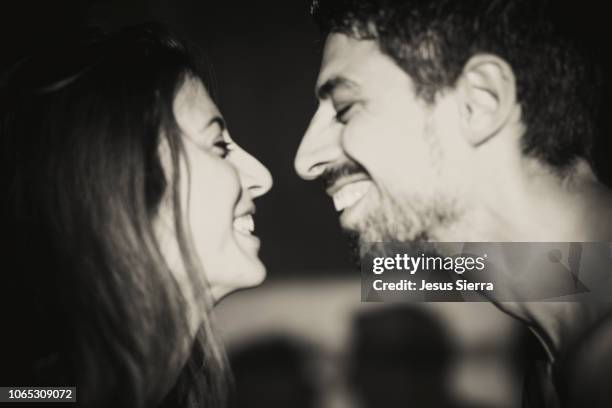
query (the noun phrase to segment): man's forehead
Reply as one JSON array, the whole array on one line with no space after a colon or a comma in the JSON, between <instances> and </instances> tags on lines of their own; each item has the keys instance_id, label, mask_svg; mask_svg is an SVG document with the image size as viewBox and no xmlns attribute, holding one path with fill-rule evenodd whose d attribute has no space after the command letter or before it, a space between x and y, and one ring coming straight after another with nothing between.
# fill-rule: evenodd
<instances>
[{"instance_id":1,"label":"man's forehead","mask_svg":"<svg viewBox=\"0 0 612 408\"><path fill-rule=\"evenodd\" d=\"M317 82L317 90L328 81L338 77L353 80L357 79L373 60L382 56L377 43L375 40L359 40L340 33L333 33L328 36L325 45L320 72Z\"/></svg>"}]
</instances>

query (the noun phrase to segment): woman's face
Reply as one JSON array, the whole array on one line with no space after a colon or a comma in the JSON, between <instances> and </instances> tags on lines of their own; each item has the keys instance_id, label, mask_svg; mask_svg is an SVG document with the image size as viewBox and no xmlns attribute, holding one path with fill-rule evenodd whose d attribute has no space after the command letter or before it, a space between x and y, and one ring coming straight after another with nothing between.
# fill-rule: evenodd
<instances>
[{"instance_id":1,"label":"woman's face","mask_svg":"<svg viewBox=\"0 0 612 408\"><path fill-rule=\"evenodd\" d=\"M185 153L180 162L181 171L180 194L185 223L189 226L194 248L201 262L215 301L234 290L256 285L262 282L265 276L265 267L258 258L259 240L254 234L253 215L255 211L253 199L266 193L272 186L272 177L265 167L231 140L220 113L200 80L188 78L176 96L173 109L176 120L182 132ZM178 261L178 251L169 250L167 245L162 245L162 249L179 282L185 284L187 277L182 263ZM169 241L162 238L162 242Z\"/></svg>"}]
</instances>

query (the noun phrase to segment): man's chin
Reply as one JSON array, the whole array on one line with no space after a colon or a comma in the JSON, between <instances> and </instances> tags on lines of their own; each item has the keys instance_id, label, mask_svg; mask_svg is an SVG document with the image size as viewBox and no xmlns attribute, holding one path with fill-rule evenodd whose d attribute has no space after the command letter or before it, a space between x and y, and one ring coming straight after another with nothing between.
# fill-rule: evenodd
<instances>
[{"instance_id":1,"label":"man's chin","mask_svg":"<svg viewBox=\"0 0 612 408\"><path fill-rule=\"evenodd\" d=\"M361 259L362 243L360 235L357 231L343 229L343 234L347 242L349 249L349 254L350 262L354 264L357 269L361 269Z\"/></svg>"},{"instance_id":2,"label":"man's chin","mask_svg":"<svg viewBox=\"0 0 612 408\"><path fill-rule=\"evenodd\" d=\"M354 264L357 269L361 269L361 261L365 254L377 249L380 246L371 245L375 243L386 242L399 242L391 236L385 236L371 233L374 231L361 232L347 229L342 229L343 233L349 248L349 253L350 261Z\"/></svg>"},{"instance_id":3,"label":"man's chin","mask_svg":"<svg viewBox=\"0 0 612 408\"><path fill-rule=\"evenodd\" d=\"M373 254L373 250L376 256L390 256L384 250L386 246L376 245L372 245L378 243L401 243L407 245L406 250L417 251L420 247L421 251L425 251L425 243L430 242L426 233L412 234L400 233L402 234L394 234L394 231L384 228L380 225L376 225L372 223L368 223L369 228L361 230L356 230L343 228L342 231L349 247L349 252L350 260L359 270L361 267L361 259L368 253ZM384 252L377 253L382 250Z\"/></svg>"}]
</instances>

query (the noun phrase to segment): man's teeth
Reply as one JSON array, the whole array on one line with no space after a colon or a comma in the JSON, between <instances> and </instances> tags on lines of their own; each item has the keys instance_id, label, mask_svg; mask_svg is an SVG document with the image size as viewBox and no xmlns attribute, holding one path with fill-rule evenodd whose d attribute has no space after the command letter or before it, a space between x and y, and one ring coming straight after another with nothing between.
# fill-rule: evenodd
<instances>
[{"instance_id":1,"label":"man's teeth","mask_svg":"<svg viewBox=\"0 0 612 408\"><path fill-rule=\"evenodd\" d=\"M343 187L335 193L333 195L333 200L336 211L341 211L346 208L351 206L365 196L371 186L371 181L366 180L364 181L359 181L348 184Z\"/></svg>"},{"instance_id":2,"label":"man's teeth","mask_svg":"<svg viewBox=\"0 0 612 408\"><path fill-rule=\"evenodd\" d=\"M233 228L239 232L246 234L251 234L255 231L255 226L254 221L252 215L248 214L235 218L233 224Z\"/></svg>"}]
</instances>

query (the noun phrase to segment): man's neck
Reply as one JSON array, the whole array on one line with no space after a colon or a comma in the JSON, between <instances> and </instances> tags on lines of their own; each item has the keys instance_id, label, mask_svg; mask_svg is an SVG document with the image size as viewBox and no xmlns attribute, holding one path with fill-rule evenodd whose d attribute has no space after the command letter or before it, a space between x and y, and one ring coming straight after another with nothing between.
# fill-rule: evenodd
<instances>
[{"instance_id":1,"label":"man's neck","mask_svg":"<svg viewBox=\"0 0 612 408\"><path fill-rule=\"evenodd\" d=\"M510 314L518 314L529 323L530 328L540 340L544 346L552 363L563 355L574 345L595 325L612 311L612 305L608 302L584 301L582 302L525 302L520 305L520 311L510 309ZM501 309L508 312L507 305L502 304Z\"/></svg>"},{"instance_id":2,"label":"man's neck","mask_svg":"<svg viewBox=\"0 0 612 408\"><path fill-rule=\"evenodd\" d=\"M526 165L518 174L508 175L503 183L488 186L472 204L472 208L477 208L468 215L475 222L481 241L498 242L598 242L612 242L612 192L598 181L587 162L579 161L569 175L562 178L537 164Z\"/></svg>"},{"instance_id":3,"label":"man's neck","mask_svg":"<svg viewBox=\"0 0 612 408\"><path fill-rule=\"evenodd\" d=\"M467 230L472 232L471 241L500 242L612 242L612 192L598 181L587 162L579 162L570 175L562 179L538 166L527 166L513 177L506 176L506 182L489 186L489 192L481 195L481 202L473 202L473 208L480 208L469 213L471 225ZM500 304L501 309L527 322L543 343L553 361L583 335L591 327L612 309L612 305L608 303L586 302L526 302L510 305ZM466 241L458 236L448 236L445 240ZM457 234L467 229L463 226L456 230Z\"/></svg>"}]
</instances>

